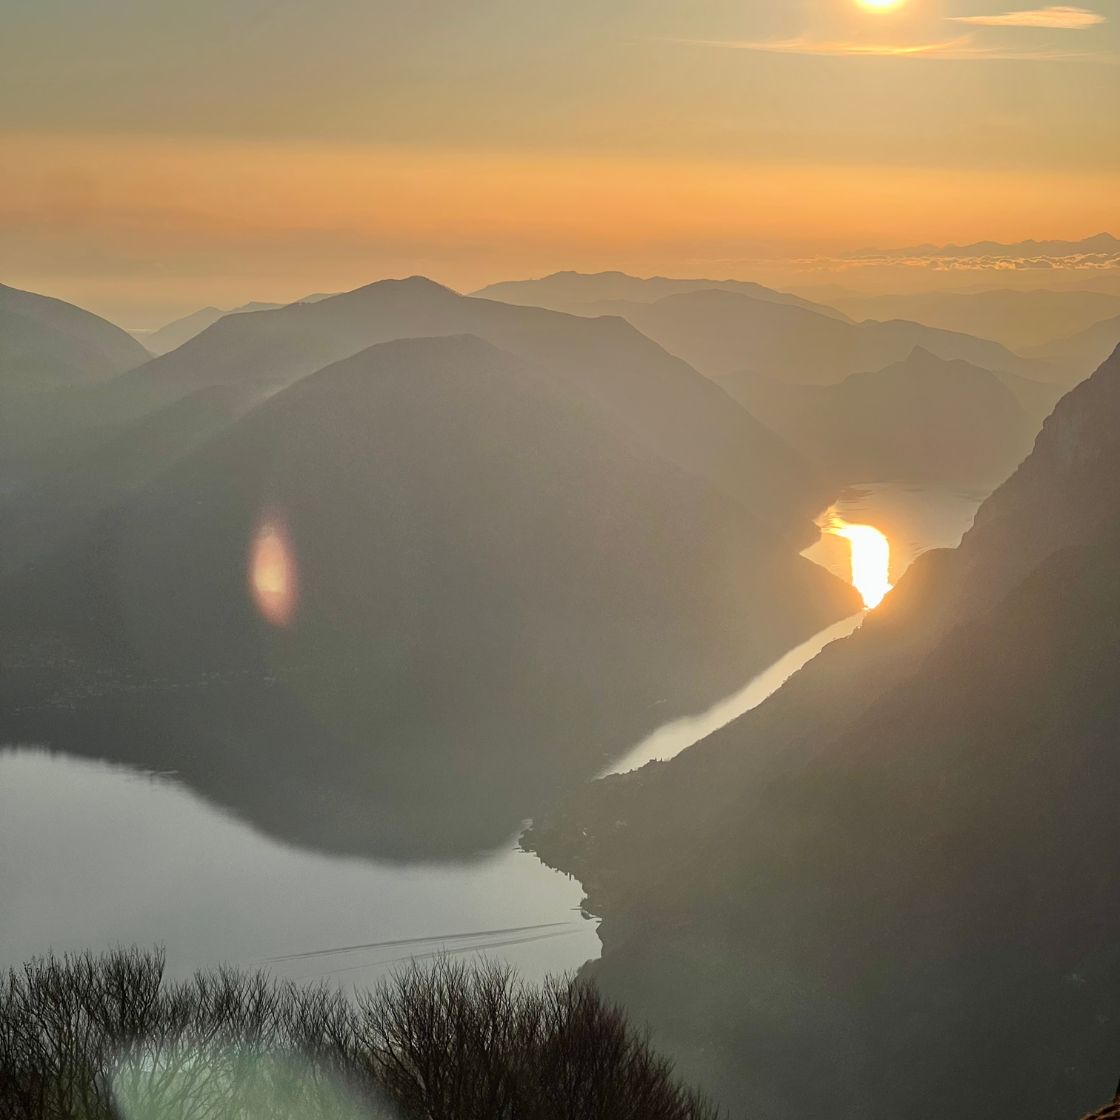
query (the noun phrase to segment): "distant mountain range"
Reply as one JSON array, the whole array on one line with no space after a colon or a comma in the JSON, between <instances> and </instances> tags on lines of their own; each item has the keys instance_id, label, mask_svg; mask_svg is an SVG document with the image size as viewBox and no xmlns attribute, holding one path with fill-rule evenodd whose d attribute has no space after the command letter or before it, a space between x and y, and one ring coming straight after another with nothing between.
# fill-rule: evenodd
<instances>
[{"instance_id":1,"label":"distant mountain range","mask_svg":"<svg viewBox=\"0 0 1120 1120\"><path fill-rule=\"evenodd\" d=\"M1076 333L1102 320L1120 314L1120 295L1090 291L993 289L973 292L926 292L891 295L835 295L836 304L855 319L910 319L927 325L995 340L1015 351L1029 353L1032 349ZM1100 355L1092 369L1107 355Z\"/></svg>"},{"instance_id":2,"label":"distant mountain range","mask_svg":"<svg viewBox=\"0 0 1120 1120\"><path fill-rule=\"evenodd\" d=\"M278 309L285 304L253 301L231 309L223 310L212 306L201 309L152 331L135 331L131 332L145 347L150 353L159 356L169 352L194 337L226 315ZM305 297L297 302L310 303L329 298L328 294L319 293Z\"/></svg>"},{"instance_id":3,"label":"distant mountain range","mask_svg":"<svg viewBox=\"0 0 1120 1120\"><path fill-rule=\"evenodd\" d=\"M495 283L474 293L479 296L529 306L538 306L581 314L599 313L592 309L607 302L651 303L669 296L714 289L734 292L767 302L804 308L832 318L845 319L845 315L837 309L749 281L669 278L664 277L638 278L619 271L591 274L560 272L538 279Z\"/></svg>"},{"instance_id":4,"label":"distant mountain range","mask_svg":"<svg viewBox=\"0 0 1120 1120\"><path fill-rule=\"evenodd\" d=\"M1064 367L1070 370L1075 381L1088 375L1120 344L1120 315L1115 315L1068 336L1056 339L1031 351L1032 356Z\"/></svg>"},{"instance_id":5,"label":"distant mountain range","mask_svg":"<svg viewBox=\"0 0 1120 1120\"><path fill-rule=\"evenodd\" d=\"M876 371L853 374L833 385L798 385L745 372L720 378L719 383L749 410L840 484L900 479L950 482L981 488L997 484L1027 455L1040 425L1061 394L1057 387L991 372L958 360L949 362L917 347L906 359ZM1029 391L1034 400L1020 400Z\"/></svg>"},{"instance_id":6,"label":"distant mountain range","mask_svg":"<svg viewBox=\"0 0 1120 1120\"><path fill-rule=\"evenodd\" d=\"M881 1119L915 1115L1040 1119L1089 1112L1115 1081L1120 969L1116 901L1120 894L1120 704L1115 684L1120 651L1120 350L1058 404L1024 463L983 505L958 550L926 553L853 637L833 644L762 705L672 761L595 783L535 825L529 841L550 863L580 877L602 922L603 957L588 970L673 1052L683 1072L715 1087L731 1111L764 1119L822 1114Z\"/></svg>"},{"instance_id":7,"label":"distant mountain range","mask_svg":"<svg viewBox=\"0 0 1120 1120\"><path fill-rule=\"evenodd\" d=\"M1120 240L1106 231L1077 241L1059 240L1027 240L1015 243L984 241L963 245L950 244L941 246L928 244L892 250L870 249L851 254L852 259L893 256L904 257L956 257L960 258L995 257L1014 259L1065 257L1100 254L1111 255L1120 254Z\"/></svg>"},{"instance_id":8,"label":"distant mountain range","mask_svg":"<svg viewBox=\"0 0 1120 1120\"><path fill-rule=\"evenodd\" d=\"M773 378L804 384L831 384L853 373L876 369L905 359L918 346L946 360L962 360L983 368L1047 380L1058 372L1042 362L1023 359L997 343L904 320L855 323L825 316L803 307L773 303L728 290L701 290L642 304L618 302L596 306L595 312L619 315L664 347L706 374L717 377L747 369Z\"/></svg>"},{"instance_id":9,"label":"distant mountain range","mask_svg":"<svg viewBox=\"0 0 1120 1120\"><path fill-rule=\"evenodd\" d=\"M591 409L611 411L633 433L675 463L708 479L756 515L776 524L811 515L823 488L794 453L709 381L618 318L596 320L460 295L421 276L404 280L383 281L314 303L222 318L183 346L131 373L116 387L119 395L166 401L208 385L234 386L267 395L328 364L377 343L402 338L470 333L552 371Z\"/></svg>"}]
</instances>

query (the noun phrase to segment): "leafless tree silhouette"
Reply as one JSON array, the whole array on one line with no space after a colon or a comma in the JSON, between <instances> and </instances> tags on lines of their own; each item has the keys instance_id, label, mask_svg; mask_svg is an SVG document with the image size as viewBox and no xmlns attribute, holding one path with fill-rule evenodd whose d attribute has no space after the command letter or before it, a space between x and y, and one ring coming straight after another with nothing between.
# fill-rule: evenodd
<instances>
[{"instance_id":1,"label":"leafless tree silhouette","mask_svg":"<svg viewBox=\"0 0 1120 1120\"><path fill-rule=\"evenodd\" d=\"M0 1115L6 1120L378 1120L701 1120L714 1120L718 1113L700 1094L676 1082L669 1064L593 986L577 979L553 979L541 986L523 984L508 967L488 962L469 964L441 958L428 968L414 963L355 1000L327 987L306 988L224 968L180 984L165 981L163 954L132 949L101 955L39 958L8 974L0 989Z\"/></svg>"}]
</instances>

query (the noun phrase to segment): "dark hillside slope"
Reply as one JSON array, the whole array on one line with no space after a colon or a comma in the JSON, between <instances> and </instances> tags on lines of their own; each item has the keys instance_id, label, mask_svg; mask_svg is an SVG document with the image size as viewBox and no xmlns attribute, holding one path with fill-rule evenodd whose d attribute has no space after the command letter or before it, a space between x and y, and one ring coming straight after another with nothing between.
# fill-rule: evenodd
<instances>
[{"instance_id":1,"label":"dark hillside slope","mask_svg":"<svg viewBox=\"0 0 1120 1120\"><path fill-rule=\"evenodd\" d=\"M1051 371L1041 363L1032 363L987 340L904 321L851 323L824 316L805 308L775 304L730 291L702 291L667 297L651 304L618 304L614 310L667 350L710 376L718 377L745 369L795 383L824 384L840 381L849 374L877 369L906 358L918 346L944 359L965 361L985 369L1044 378Z\"/></svg>"},{"instance_id":2,"label":"dark hillside slope","mask_svg":"<svg viewBox=\"0 0 1120 1120\"><path fill-rule=\"evenodd\" d=\"M5 740L28 738L176 771L210 796L290 840L332 850L411 856L465 854L500 843L552 792L594 772L669 714L701 707L737 686L785 650L856 607L851 590L768 535L740 506L700 479L671 465L540 369L471 337L386 343L329 367L284 390L130 499L86 536L11 586L2 608L10 651L4 673ZM299 602L290 626L272 628L254 611L245 558L263 524L272 524L289 545ZM46 672L17 645L20 630L58 634L72 652Z\"/></svg>"},{"instance_id":3,"label":"dark hillside slope","mask_svg":"<svg viewBox=\"0 0 1120 1120\"><path fill-rule=\"evenodd\" d=\"M111 378L146 361L151 355L127 333L95 315L63 301L0 285L0 505L40 471L52 469L58 454L68 443L75 427L89 424L84 395L94 393ZM68 423L64 414L73 415L75 423Z\"/></svg>"},{"instance_id":4,"label":"dark hillside slope","mask_svg":"<svg viewBox=\"0 0 1120 1120\"><path fill-rule=\"evenodd\" d=\"M1043 416L1032 417L999 376L961 361L946 361L917 347L906 359L881 370L851 375L836 385L800 385L751 374L730 375L718 382L741 403L811 461L817 462L828 479L842 483L897 479L943 481L973 486L991 486L1007 476L1028 453Z\"/></svg>"},{"instance_id":5,"label":"dark hillside slope","mask_svg":"<svg viewBox=\"0 0 1120 1120\"><path fill-rule=\"evenodd\" d=\"M232 385L266 394L371 345L400 338L473 334L547 370L564 392L623 423L633 436L672 462L712 482L772 527L782 527L805 544L806 520L828 502L826 488L791 450L716 386L619 319L589 319L462 296L421 277L406 280L384 281L314 303L225 317L184 345L123 379L118 392L174 396L211 384Z\"/></svg>"},{"instance_id":6,"label":"dark hillside slope","mask_svg":"<svg viewBox=\"0 0 1120 1120\"><path fill-rule=\"evenodd\" d=\"M148 351L123 330L93 314L60 300L0 285L0 392L16 388L38 390L102 380L139 365L149 358Z\"/></svg>"},{"instance_id":7,"label":"dark hillside slope","mask_svg":"<svg viewBox=\"0 0 1120 1120\"><path fill-rule=\"evenodd\" d=\"M656 1038L736 1109L761 1118L828 1112L839 1117L1049 1117L1087 1112L1115 1073L1120 1007L1120 693L1120 359L1117 355L1059 404L1025 463L987 502L959 550L924 556L856 635L827 649L765 704L670 762L596 784L555 812L530 838L546 859L580 876L603 923L604 955L592 972L639 1017L650 1017Z\"/></svg>"}]
</instances>

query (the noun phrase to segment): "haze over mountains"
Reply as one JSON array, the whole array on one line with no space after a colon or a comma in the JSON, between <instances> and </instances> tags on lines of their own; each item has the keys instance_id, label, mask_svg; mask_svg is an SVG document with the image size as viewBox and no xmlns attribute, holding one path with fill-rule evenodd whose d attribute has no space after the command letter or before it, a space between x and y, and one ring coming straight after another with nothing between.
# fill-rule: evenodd
<instances>
[{"instance_id":1,"label":"haze over mountains","mask_svg":"<svg viewBox=\"0 0 1120 1120\"><path fill-rule=\"evenodd\" d=\"M833 385L799 385L745 372L717 379L736 400L834 478L850 483L898 479L937 480L982 487L994 485L1019 463L1030 449L1039 426L1061 394L1059 388L1005 375L1005 379L962 361L946 361L918 347L904 360L880 370L853 374Z\"/></svg>"},{"instance_id":2,"label":"haze over mountains","mask_svg":"<svg viewBox=\"0 0 1120 1120\"><path fill-rule=\"evenodd\" d=\"M656 1038L735 1107L761 1118L831 1112L851 1116L945 1115L1047 1117L1091 1109L1115 1070L1120 968L1114 922L1120 882L1115 667L1120 657L1120 438L1119 352L1058 404L1027 460L983 506L959 550L923 556L856 635L828 648L767 702L672 761L597 783L533 830L533 842L547 859L580 877L603 924L604 955L592 975L653 1023Z\"/></svg>"},{"instance_id":3,"label":"haze over mountains","mask_svg":"<svg viewBox=\"0 0 1120 1120\"><path fill-rule=\"evenodd\" d=\"M1052 258L1093 257L1098 256L1108 258L1120 255L1120 240L1106 231L1077 240L1050 239L1044 240L1029 239L1013 243L985 240L962 245L951 244L941 245L926 244L891 250L870 249L850 254L852 259L887 256L937 258L993 258L998 261L1021 262L1035 262L1038 267L1046 267L1042 262Z\"/></svg>"},{"instance_id":4,"label":"haze over mountains","mask_svg":"<svg viewBox=\"0 0 1120 1120\"><path fill-rule=\"evenodd\" d=\"M904 321L854 323L832 310L764 289L761 296L741 285L702 281L641 281L626 277L605 285L599 277L564 276L562 285L552 279L497 287L503 299L532 301L551 297L559 289L566 307L586 315L620 315L660 344L708 375L717 376L745 368L800 383L823 383L904 359L918 345L948 360L962 359L987 368L1044 377L1053 373L1043 363L1032 363L989 340ZM576 293L610 290L639 293L643 298L575 299ZM672 295L659 294L666 285L679 287Z\"/></svg>"},{"instance_id":5,"label":"haze over mountains","mask_svg":"<svg viewBox=\"0 0 1120 1120\"><path fill-rule=\"evenodd\" d=\"M595 308L618 301L634 303L652 303L669 296L708 290L731 291L763 301L815 311L830 318L845 319L846 315L832 307L812 302L790 293L775 290L754 282L734 280L687 279L662 277L640 278L616 271L593 274L563 272L533 280L500 282L481 289L475 295L521 305L538 306L575 313L593 313Z\"/></svg>"},{"instance_id":6,"label":"haze over mountains","mask_svg":"<svg viewBox=\"0 0 1120 1120\"><path fill-rule=\"evenodd\" d=\"M826 484L789 448L712 383L617 319L592 320L464 297L419 279L381 283L315 304L224 317L190 342L107 386L106 398L141 410L9 504L4 523L20 545L7 560L5 687L8 737L36 737L125 759L152 755L261 825L316 847L403 855L471 852L500 843L546 793L596 771L671 711L707 705L790 646L858 607L853 591L796 553L813 538L809 519L831 496ZM245 554L262 522L281 519L299 571L299 627L274 632L256 614L247 590ZM49 636L63 658L30 656ZM454 779L457 812L440 809Z\"/></svg>"},{"instance_id":7,"label":"haze over mountains","mask_svg":"<svg viewBox=\"0 0 1120 1120\"><path fill-rule=\"evenodd\" d=\"M286 305L279 303L251 301L240 306L225 310L214 307L206 307L175 320L157 329L131 332L151 354L158 356L165 354L193 338L224 316L264 310L274 310ZM296 302L309 303L328 298L328 294L314 294Z\"/></svg>"},{"instance_id":8,"label":"haze over mountains","mask_svg":"<svg viewBox=\"0 0 1120 1120\"><path fill-rule=\"evenodd\" d=\"M988 290L961 292L920 292L903 294L869 295L836 293L833 300L854 319L907 319L943 329L971 334L997 341L1015 351L1025 352L1079 332L1103 320L1120 314L1120 294L1077 290L1062 291L1049 289L1021 290L993 288ZM1107 356L1102 355L1093 368Z\"/></svg>"},{"instance_id":9,"label":"haze over mountains","mask_svg":"<svg viewBox=\"0 0 1120 1120\"><path fill-rule=\"evenodd\" d=\"M934 1114L1038 1117L1096 1102L1115 1047L1112 1013L1120 967L1109 917L1120 883L1115 809L1120 556L1120 356L1057 401L1115 329L1111 318L1022 355L990 339L908 321L857 321L751 285L568 274L498 287L502 300L462 295L422 277L383 281L318 301L223 315L168 353L152 358L122 330L61 302L4 288L1 308L24 330L7 399L6 484L0 496L0 736L165 771L260 830L319 852L403 860L464 859L501 847L529 815L541 855L580 878L603 925L604 958L590 972L730 1107L773 1120L820 1111L892 1120L920 1098ZM957 551L925 554L852 638L829 647L762 706L676 758L620 778L586 782L669 718L702 710L861 604L852 588L798 554L816 535L811 521L849 484L881 481L986 490L1006 475ZM280 586L290 617L263 612L253 559L262 534L282 555Z\"/></svg>"},{"instance_id":10,"label":"haze over mountains","mask_svg":"<svg viewBox=\"0 0 1120 1120\"><path fill-rule=\"evenodd\" d=\"M1059 364L1068 369L1074 381L1079 380L1098 366L1120 343L1120 314L1087 327L1067 337L1057 339L1032 351L1033 355L1043 360Z\"/></svg>"},{"instance_id":11,"label":"haze over mountains","mask_svg":"<svg viewBox=\"0 0 1120 1120\"><path fill-rule=\"evenodd\" d=\"M124 331L103 319L63 301L0 285L0 394L14 390L39 391L70 384L91 383L118 374L147 360L148 352Z\"/></svg>"}]
</instances>

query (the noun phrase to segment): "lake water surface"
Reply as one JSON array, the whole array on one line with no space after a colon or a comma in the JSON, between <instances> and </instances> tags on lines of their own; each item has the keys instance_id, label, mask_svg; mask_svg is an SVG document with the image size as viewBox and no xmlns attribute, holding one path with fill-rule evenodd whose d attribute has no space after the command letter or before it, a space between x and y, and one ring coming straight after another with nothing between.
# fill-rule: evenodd
<instances>
[{"instance_id":1,"label":"lake water surface","mask_svg":"<svg viewBox=\"0 0 1120 1120\"><path fill-rule=\"evenodd\" d=\"M173 976L222 962L269 969L279 977L365 986L408 958L444 952L499 956L533 979L575 968L600 953L595 922L580 914L580 883L547 868L514 844L474 863L403 864L317 854L283 844L208 803L170 775L150 774L108 763L70 758L34 748L0 749L0 969L47 951L100 950L120 944L164 945ZM879 484L851 489L836 504L841 516L881 527L892 540L892 579L926 548L955 545L969 525L981 496L934 488ZM669 758L760 702L827 644L858 626L859 614L811 638L710 711L665 724L609 769L621 773L654 758ZM806 553L846 577L845 556L834 537Z\"/></svg>"}]
</instances>

